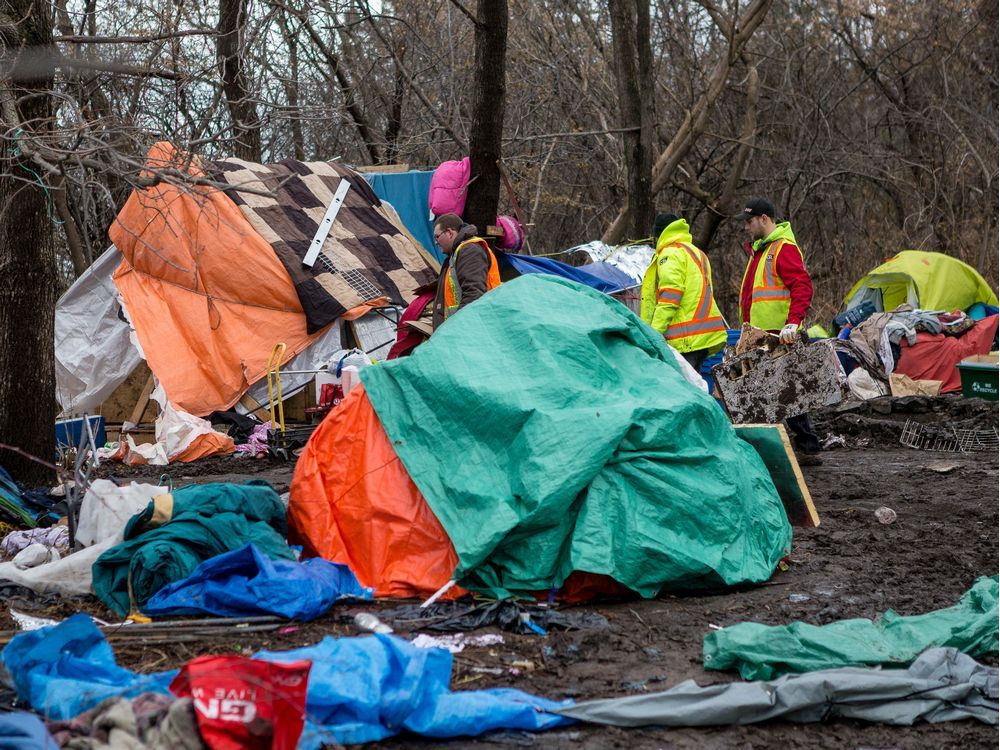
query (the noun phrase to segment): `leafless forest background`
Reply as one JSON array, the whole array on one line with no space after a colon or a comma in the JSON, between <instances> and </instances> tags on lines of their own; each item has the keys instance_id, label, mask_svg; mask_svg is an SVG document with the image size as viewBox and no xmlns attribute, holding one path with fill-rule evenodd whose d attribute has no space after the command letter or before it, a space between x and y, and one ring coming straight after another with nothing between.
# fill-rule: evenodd
<instances>
[{"instance_id":1,"label":"leafless forest background","mask_svg":"<svg viewBox=\"0 0 1000 750\"><path fill-rule=\"evenodd\" d=\"M652 88L639 93L652 112L654 156L684 152L654 178L654 205L687 216L713 262L720 302L732 315L742 267L739 224L728 219L750 193L769 196L797 232L818 288L813 318L829 319L853 281L868 268L903 247L942 250L972 263L991 279L997 276L997 8L994 2L865 2L861 0L776 0L715 5L711 0L659 0L648 6ZM262 161L339 159L355 165L403 162L422 168L465 155L471 126L474 9L454 0L382 2L220 0L218 5L147 0L139 4L57 0L52 9L52 54L61 59L52 81L54 126L43 135L51 154L34 176L22 170L19 179L44 181L66 282L106 247L108 225L127 196L148 144L162 137L209 157L235 155ZM629 187L616 79L611 17L615 5L566 0L510 0L503 158L529 220L533 252L548 253L600 237L625 240L632 233L612 226L626 200ZM12 115L3 137L15 137L19 122ZM692 132L678 148L678 133L686 126ZM704 110L702 125L689 121Z\"/></svg>"}]
</instances>

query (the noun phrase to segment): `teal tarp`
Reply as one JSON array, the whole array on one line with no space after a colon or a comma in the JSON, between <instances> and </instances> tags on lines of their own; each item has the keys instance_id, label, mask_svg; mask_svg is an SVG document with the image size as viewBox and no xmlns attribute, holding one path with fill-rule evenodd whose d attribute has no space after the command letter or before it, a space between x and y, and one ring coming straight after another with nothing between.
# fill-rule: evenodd
<instances>
[{"instance_id":1,"label":"teal tarp","mask_svg":"<svg viewBox=\"0 0 1000 750\"><path fill-rule=\"evenodd\" d=\"M285 541L287 534L285 510L277 493L265 481L254 480L241 484L215 483L185 486L168 496L153 499L144 511L132 517L125 528L123 542L103 553L92 567L94 592L109 608L123 616L130 611L129 589L136 604L141 610L149 599L168 583L187 578L203 561L253 542L261 553L273 559L294 559L294 554Z\"/></svg>"},{"instance_id":2,"label":"teal tarp","mask_svg":"<svg viewBox=\"0 0 1000 750\"><path fill-rule=\"evenodd\" d=\"M847 666L907 666L926 649L939 646L954 647L974 657L989 653L996 654L998 649L998 578L980 577L957 605L917 616L901 616L889 609L878 620L850 619L817 626L796 622L786 626L767 626L756 623L742 623L705 635L703 647L705 668L714 670L737 669L745 680L768 680L787 672L803 672Z\"/></svg>"},{"instance_id":3,"label":"teal tarp","mask_svg":"<svg viewBox=\"0 0 1000 750\"><path fill-rule=\"evenodd\" d=\"M508 282L450 318L414 355L361 371L369 398L401 460L450 537L460 558L456 576L463 586L499 596L560 586L573 570L606 574L648 598L665 586L704 587L766 580L790 546L791 530L771 479L756 452L738 436L710 395L687 383L662 338L620 303L580 284L548 276L530 275Z\"/></svg>"},{"instance_id":4,"label":"teal tarp","mask_svg":"<svg viewBox=\"0 0 1000 750\"><path fill-rule=\"evenodd\" d=\"M367 172L362 174L379 198L391 204L410 233L440 262L445 258L433 239L433 222L429 208L429 190L433 171L410 170L402 173L375 173Z\"/></svg>"}]
</instances>

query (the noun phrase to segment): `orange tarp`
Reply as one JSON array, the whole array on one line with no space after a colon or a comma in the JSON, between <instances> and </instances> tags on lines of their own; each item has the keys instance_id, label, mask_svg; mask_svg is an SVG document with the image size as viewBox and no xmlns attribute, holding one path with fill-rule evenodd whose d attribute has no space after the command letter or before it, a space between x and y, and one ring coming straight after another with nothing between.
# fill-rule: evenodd
<instances>
[{"instance_id":1,"label":"orange tarp","mask_svg":"<svg viewBox=\"0 0 1000 750\"><path fill-rule=\"evenodd\" d=\"M307 336L305 318L292 282L270 245L253 230L237 206L220 190L208 187L177 186L164 182L133 192L108 234L125 259L113 275L149 365L172 402L189 413L203 415L232 406L252 383L264 376L273 346L279 341L287 343L285 362L303 350L319 335ZM148 152L147 168L185 169L171 144L158 143Z\"/></svg>"},{"instance_id":2,"label":"orange tarp","mask_svg":"<svg viewBox=\"0 0 1000 750\"><path fill-rule=\"evenodd\" d=\"M291 543L302 544L306 554L348 565L363 585L375 588L376 596L399 598L431 596L450 580L459 560L450 539L398 457L362 386L358 386L328 415L312 435L298 461L291 486L288 516ZM635 596L632 592L606 576L576 571L568 578L558 597L563 603L575 603L605 596ZM454 599L468 592L456 586L443 595L445 599ZM550 592L538 592L538 597L544 600Z\"/></svg>"},{"instance_id":3,"label":"orange tarp","mask_svg":"<svg viewBox=\"0 0 1000 750\"><path fill-rule=\"evenodd\" d=\"M376 597L428 597L449 581L459 561L452 543L397 456L362 386L358 386L327 416L312 435L298 461L291 488L288 515L291 542L303 544L306 554L349 565L363 585L375 588ZM453 598L466 592L455 586L444 598Z\"/></svg>"}]
</instances>

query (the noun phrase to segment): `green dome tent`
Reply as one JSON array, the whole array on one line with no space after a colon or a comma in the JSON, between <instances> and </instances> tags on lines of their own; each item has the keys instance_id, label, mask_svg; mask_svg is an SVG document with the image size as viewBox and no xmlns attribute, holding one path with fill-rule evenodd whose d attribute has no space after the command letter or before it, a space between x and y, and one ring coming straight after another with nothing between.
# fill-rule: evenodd
<instances>
[{"instance_id":1,"label":"green dome tent","mask_svg":"<svg viewBox=\"0 0 1000 750\"><path fill-rule=\"evenodd\" d=\"M858 282L844 300L845 309L855 308L867 301L873 303L877 311L893 310L900 304L909 303L918 308L933 310L966 310L977 302L994 306L998 304L997 295L977 271L958 259L941 253L910 250L904 250L871 271Z\"/></svg>"}]
</instances>

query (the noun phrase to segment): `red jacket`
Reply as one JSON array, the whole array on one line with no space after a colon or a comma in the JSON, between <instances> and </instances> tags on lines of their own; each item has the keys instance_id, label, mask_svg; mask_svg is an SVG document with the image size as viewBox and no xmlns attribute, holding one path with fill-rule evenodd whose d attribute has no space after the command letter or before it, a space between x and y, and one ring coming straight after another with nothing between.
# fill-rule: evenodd
<instances>
[{"instance_id":1,"label":"red jacket","mask_svg":"<svg viewBox=\"0 0 1000 750\"><path fill-rule=\"evenodd\" d=\"M813 295L813 286L809 275L804 266L801 253L782 251L777 258L777 274L790 292L791 298L787 323L801 324L810 307ZM757 266L766 253L763 248L755 254L748 241L743 247L750 256L749 265L740 294L741 320L750 320L751 295Z\"/></svg>"}]
</instances>

